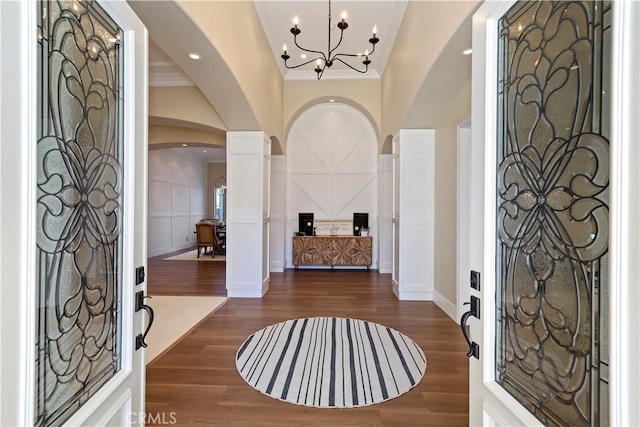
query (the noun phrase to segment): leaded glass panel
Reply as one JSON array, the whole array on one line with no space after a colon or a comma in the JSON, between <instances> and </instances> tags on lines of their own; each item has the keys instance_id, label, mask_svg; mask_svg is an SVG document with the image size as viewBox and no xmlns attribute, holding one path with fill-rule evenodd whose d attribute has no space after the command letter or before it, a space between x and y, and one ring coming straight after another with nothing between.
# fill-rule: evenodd
<instances>
[{"instance_id":1,"label":"leaded glass panel","mask_svg":"<svg viewBox=\"0 0 640 427\"><path fill-rule=\"evenodd\" d=\"M496 377L498 382L546 425L606 425L608 417L608 247L609 125L610 3L585 1L523 1L515 4L499 22L497 196L497 308Z\"/></svg>"},{"instance_id":2,"label":"leaded glass panel","mask_svg":"<svg viewBox=\"0 0 640 427\"><path fill-rule=\"evenodd\" d=\"M63 423L121 369L121 311L123 188L123 158L121 104L121 30L96 2L84 1L41 1L39 5L38 43L39 47L38 80L39 114L37 152L38 156L37 189L37 295L35 390L35 425L57 426Z\"/></svg>"}]
</instances>

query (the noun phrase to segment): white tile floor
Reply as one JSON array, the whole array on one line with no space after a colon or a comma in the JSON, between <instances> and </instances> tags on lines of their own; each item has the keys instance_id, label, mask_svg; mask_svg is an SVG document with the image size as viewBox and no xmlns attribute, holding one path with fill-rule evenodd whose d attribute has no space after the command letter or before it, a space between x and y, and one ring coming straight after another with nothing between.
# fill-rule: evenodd
<instances>
[{"instance_id":1,"label":"white tile floor","mask_svg":"<svg viewBox=\"0 0 640 427\"><path fill-rule=\"evenodd\" d=\"M221 306L226 302L227 297L183 296L153 296L145 302L153 308L155 317L154 323L147 337L146 365L176 342L202 320Z\"/></svg>"}]
</instances>

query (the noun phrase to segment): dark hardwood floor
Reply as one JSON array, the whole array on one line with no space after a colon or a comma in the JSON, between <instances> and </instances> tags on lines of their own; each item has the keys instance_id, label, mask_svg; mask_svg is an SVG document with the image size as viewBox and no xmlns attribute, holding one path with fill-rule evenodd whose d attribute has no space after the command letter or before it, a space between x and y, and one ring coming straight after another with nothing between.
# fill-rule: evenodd
<instances>
[{"instance_id":1,"label":"dark hardwood floor","mask_svg":"<svg viewBox=\"0 0 640 427\"><path fill-rule=\"evenodd\" d=\"M261 299L232 299L193 330L168 352L154 361L147 369L146 409L152 421L166 422L175 420L175 425L231 426L251 427L264 426L394 426L425 426L468 425L468 363L464 340L458 326L432 302L399 301L392 292L390 275L364 271L288 270L283 273L271 273L270 291ZM391 327L409 336L419 344L427 356L427 372L420 383L406 394L387 402L357 409L322 409L299 406L279 401L264 395L247 385L236 371L235 354L239 347L250 334L266 326L294 317L335 316L365 319ZM148 286L150 295L225 295L225 262L163 261L157 257L149 260Z\"/></svg>"}]
</instances>

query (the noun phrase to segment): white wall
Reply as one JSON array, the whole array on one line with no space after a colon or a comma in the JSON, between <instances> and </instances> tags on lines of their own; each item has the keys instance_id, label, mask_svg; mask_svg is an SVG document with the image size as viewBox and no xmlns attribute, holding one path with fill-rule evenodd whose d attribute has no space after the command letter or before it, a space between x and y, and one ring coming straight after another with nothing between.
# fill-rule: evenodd
<instances>
[{"instance_id":1,"label":"white wall","mask_svg":"<svg viewBox=\"0 0 640 427\"><path fill-rule=\"evenodd\" d=\"M293 268L291 261L292 234L298 230L298 212L314 212L314 220L353 220L353 212L369 212L369 226L373 240L373 268L378 268L378 202L377 141L375 131L372 125L360 111L348 105L336 103L327 103L313 106L298 117L291 127L287 142L287 179L286 183L287 217L287 225L285 233L287 268Z\"/></svg>"},{"instance_id":2,"label":"white wall","mask_svg":"<svg viewBox=\"0 0 640 427\"><path fill-rule=\"evenodd\" d=\"M380 197L379 212L380 221L379 232L379 273L392 273L393 259L393 155L379 155L379 184L380 188L379 193Z\"/></svg>"},{"instance_id":3,"label":"white wall","mask_svg":"<svg viewBox=\"0 0 640 427\"><path fill-rule=\"evenodd\" d=\"M459 250L468 250L468 236L463 238L464 247L457 248L457 210L461 208L457 206L457 178L463 172L458 173L457 152L458 124L470 117L471 95L471 82L461 83L457 93L451 93L451 107L440 119L435 130L435 153L436 157L435 174L435 219L434 276L435 280L434 301L453 319L457 321L461 317L457 313L456 306L458 301L457 292L457 282L463 283L463 299L468 302L469 278L469 272L468 263L461 277L458 277L457 254ZM464 312L468 309L457 307Z\"/></svg>"},{"instance_id":4,"label":"white wall","mask_svg":"<svg viewBox=\"0 0 640 427\"><path fill-rule=\"evenodd\" d=\"M149 151L149 195L148 256L155 256L190 247L196 245L195 228L195 223L206 216L206 162L187 149L173 148Z\"/></svg>"},{"instance_id":5,"label":"white wall","mask_svg":"<svg viewBox=\"0 0 640 427\"><path fill-rule=\"evenodd\" d=\"M434 300L434 294L434 165L434 152L435 130L417 129L415 130L401 130L393 141L394 202L393 206L394 260L392 280L394 293L402 300Z\"/></svg>"},{"instance_id":6,"label":"white wall","mask_svg":"<svg viewBox=\"0 0 640 427\"><path fill-rule=\"evenodd\" d=\"M268 291L270 276L269 270L270 194L270 141L261 131L246 131L244 132L227 132L227 182L228 186L227 203L226 277L227 296L257 298L261 297Z\"/></svg>"},{"instance_id":7,"label":"white wall","mask_svg":"<svg viewBox=\"0 0 640 427\"><path fill-rule=\"evenodd\" d=\"M271 155L271 177L270 181L271 189L270 223L271 229L270 248L269 252L270 258L270 272L283 272L286 260L285 251L286 207L285 203L286 199L286 190L285 186L286 174L286 160L284 156L280 155Z\"/></svg>"},{"instance_id":8,"label":"white wall","mask_svg":"<svg viewBox=\"0 0 640 427\"><path fill-rule=\"evenodd\" d=\"M206 206L207 218L215 218L214 211L214 197L213 197L216 179L217 180L227 176L226 167L226 161L209 161L207 164L207 178L206 201Z\"/></svg>"}]
</instances>

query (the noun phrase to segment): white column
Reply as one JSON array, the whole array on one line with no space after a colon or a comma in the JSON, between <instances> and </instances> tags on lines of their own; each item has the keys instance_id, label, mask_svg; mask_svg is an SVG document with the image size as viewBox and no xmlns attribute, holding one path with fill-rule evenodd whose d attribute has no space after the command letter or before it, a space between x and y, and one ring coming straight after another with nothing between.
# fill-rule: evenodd
<instances>
[{"instance_id":1,"label":"white column","mask_svg":"<svg viewBox=\"0 0 640 427\"><path fill-rule=\"evenodd\" d=\"M250 132L227 132L227 200L226 282L228 297L262 297L269 287L269 220L270 142L263 132L252 131Z\"/></svg>"},{"instance_id":2,"label":"white column","mask_svg":"<svg viewBox=\"0 0 640 427\"><path fill-rule=\"evenodd\" d=\"M400 130L393 141L393 185L394 193L393 228L394 232L393 281L393 290L400 300L432 300L434 285L433 281L434 194L434 154L435 130L422 130Z\"/></svg>"},{"instance_id":3,"label":"white column","mask_svg":"<svg viewBox=\"0 0 640 427\"><path fill-rule=\"evenodd\" d=\"M392 273L393 241L393 231L392 227L393 211L393 155L379 155L378 175L379 181L379 235L378 241L379 253L379 273Z\"/></svg>"},{"instance_id":4,"label":"white column","mask_svg":"<svg viewBox=\"0 0 640 427\"><path fill-rule=\"evenodd\" d=\"M285 264L285 218L286 212L285 208L286 192L285 186L286 176L286 158L282 155L273 155L271 158L271 217L270 260L270 272L283 272Z\"/></svg>"}]
</instances>

